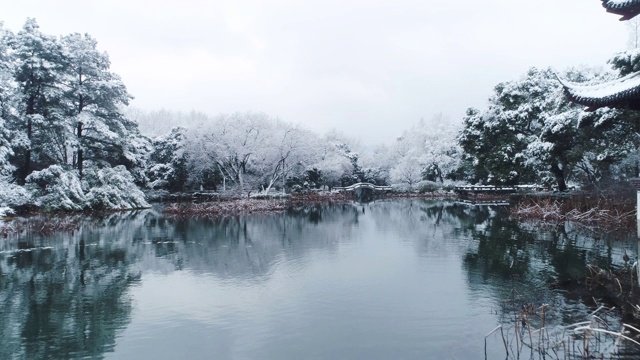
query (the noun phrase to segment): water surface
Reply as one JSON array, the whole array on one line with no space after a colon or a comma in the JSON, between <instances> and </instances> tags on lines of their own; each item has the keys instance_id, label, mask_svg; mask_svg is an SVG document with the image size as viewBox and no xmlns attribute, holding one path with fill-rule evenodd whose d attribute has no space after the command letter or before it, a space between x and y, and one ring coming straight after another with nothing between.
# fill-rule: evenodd
<instances>
[{"instance_id":1,"label":"water surface","mask_svg":"<svg viewBox=\"0 0 640 360\"><path fill-rule=\"evenodd\" d=\"M484 336L505 318L506 304L516 293L528 302L553 304L555 311L548 320L560 325L583 320L593 307L556 286L584 273L587 263L605 267L622 266L625 249L635 260L637 245L631 235L614 235L612 239L593 239L568 227L544 231L511 222L501 209L421 200L396 200L292 209L285 214L257 214L217 220L201 218L174 219L153 210L83 220L81 229L73 233L11 238L0 241L0 359L79 358L148 359L473 359L484 358ZM487 358L504 359L506 353L495 336L489 338Z\"/></svg>"}]
</instances>

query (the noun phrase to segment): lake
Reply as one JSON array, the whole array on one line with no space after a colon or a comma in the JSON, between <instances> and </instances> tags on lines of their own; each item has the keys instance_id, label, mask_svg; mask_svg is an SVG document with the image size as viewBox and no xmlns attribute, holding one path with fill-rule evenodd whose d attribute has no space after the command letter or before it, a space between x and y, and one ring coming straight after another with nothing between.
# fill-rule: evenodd
<instances>
[{"instance_id":1,"label":"lake","mask_svg":"<svg viewBox=\"0 0 640 360\"><path fill-rule=\"evenodd\" d=\"M510 221L505 207L470 206L453 202L405 199L296 208L281 214L253 214L223 219L166 217L157 209L81 219L81 228L73 233L58 233L47 236L35 234L0 239L0 359L83 358L146 359L485 359L485 335L508 319L515 306L551 304L546 326L557 327L585 320L595 305L557 285L584 275L589 263L605 268L624 266L624 252L637 259L636 234L591 235L570 226L546 229ZM505 348L497 332L487 338L487 359L505 359ZM611 315L610 323L619 327L620 320Z\"/></svg>"}]
</instances>

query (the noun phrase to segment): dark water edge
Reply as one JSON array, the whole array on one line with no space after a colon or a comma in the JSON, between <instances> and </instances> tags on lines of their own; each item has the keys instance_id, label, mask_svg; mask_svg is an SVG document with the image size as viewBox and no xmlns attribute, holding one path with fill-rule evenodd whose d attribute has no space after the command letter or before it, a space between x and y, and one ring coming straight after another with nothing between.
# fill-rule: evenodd
<instances>
[{"instance_id":1,"label":"dark water edge","mask_svg":"<svg viewBox=\"0 0 640 360\"><path fill-rule=\"evenodd\" d=\"M596 306L561 286L572 279L584 277L588 264L607 269L625 267L624 253L636 260L638 244L634 233L613 233L595 238L569 226L545 230L511 221L501 207L473 207L453 202L407 199L376 201L368 204L353 203L296 207L283 214L244 215L221 219L165 217L158 208L82 219L80 228L72 233L36 234L0 239L0 359L79 358L173 358L177 357L237 359L254 358L476 358L484 356L484 334L509 318L513 308L527 303L552 305L554 311L548 314L548 326L560 326L583 320ZM505 358L500 339L490 337L489 358ZM621 321L612 316L612 326Z\"/></svg>"}]
</instances>

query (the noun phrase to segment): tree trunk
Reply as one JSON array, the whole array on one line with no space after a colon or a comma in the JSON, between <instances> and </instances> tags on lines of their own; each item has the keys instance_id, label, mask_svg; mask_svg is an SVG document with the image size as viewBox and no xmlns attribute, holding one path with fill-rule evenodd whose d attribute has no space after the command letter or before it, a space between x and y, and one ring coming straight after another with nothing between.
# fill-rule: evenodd
<instances>
[{"instance_id":1,"label":"tree trunk","mask_svg":"<svg viewBox=\"0 0 640 360\"><path fill-rule=\"evenodd\" d=\"M556 178L557 183L559 192L560 191L566 191L567 189L564 173L564 171L560 168L558 164L553 164L551 167L551 171L554 175Z\"/></svg>"},{"instance_id":2,"label":"tree trunk","mask_svg":"<svg viewBox=\"0 0 640 360\"><path fill-rule=\"evenodd\" d=\"M77 126L77 135L79 147L78 146L77 167L79 172L79 176L81 180L83 176L83 151L81 143L82 131L82 124L80 121Z\"/></svg>"},{"instance_id":3,"label":"tree trunk","mask_svg":"<svg viewBox=\"0 0 640 360\"><path fill-rule=\"evenodd\" d=\"M30 143L28 148L25 152L25 156L24 161L22 172L20 174L19 184L24 185L26 182L26 177L30 174L31 170L31 145ZM33 129L32 121L30 116L34 111L27 111L27 137L31 143L32 138L32 127Z\"/></svg>"},{"instance_id":4,"label":"tree trunk","mask_svg":"<svg viewBox=\"0 0 640 360\"><path fill-rule=\"evenodd\" d=\"M78 121L77 128L78 152L77 166L79 173L79 178L82 179L83 175L83 158L82 139L81 141L82 135L82 129L83 131L82 125L83 125L81 121ZM78 104L78 112L79 116L82 113L84 105L84 98L80 94ZM79 83L82 87L82 78L81 73L79 77Z\"/></svg>"},{"instance_id":5,"label":"tree trunk","mask_svg":"<svg viewBox=\"0 0 640 360\"><path fill-rule=\"evenodd\" d=\"M436 176L440 183L444 183L443 178L442 172L438 165L434 163L433 165L434 165Z\"/></svg>"}]
</instances>

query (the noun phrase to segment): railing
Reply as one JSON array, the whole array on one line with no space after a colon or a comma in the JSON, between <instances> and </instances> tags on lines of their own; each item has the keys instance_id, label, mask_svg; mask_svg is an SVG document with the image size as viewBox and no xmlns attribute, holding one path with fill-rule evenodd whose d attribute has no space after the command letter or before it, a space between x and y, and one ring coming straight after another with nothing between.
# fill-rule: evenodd
<instances>
[{"instance_id":1,"label":"railing","mask_svg":"<svg viewBox=\"0 0 640 360\"><path fill-rule=\"evenodd\" d=\"M471 185L467 186L458 186L454 188L454 191L461 192L472 192L476 193L483 192L514 192L526 190L531 191L537 191L544 190L544 186L534 185L526 185L504 186L480 185Z\"/></svg>"},{"instance_id":2,"label":"railing","mask_svg":"<svg viewBox=\"0 0 640 360\"><path fill-rule=\"evenodd\" d=\"M506 206L510 205L510 202L506 200L469 200L459 199L461 200L457 200L457 202L462 204L476 206L484 206L488 205L495 206Z\"/></svg>"}]
</instances>

